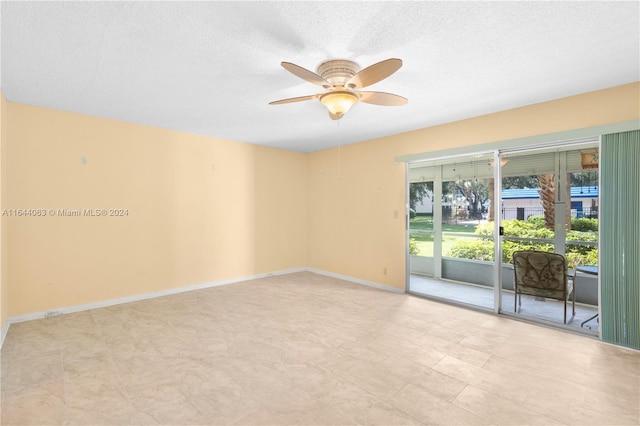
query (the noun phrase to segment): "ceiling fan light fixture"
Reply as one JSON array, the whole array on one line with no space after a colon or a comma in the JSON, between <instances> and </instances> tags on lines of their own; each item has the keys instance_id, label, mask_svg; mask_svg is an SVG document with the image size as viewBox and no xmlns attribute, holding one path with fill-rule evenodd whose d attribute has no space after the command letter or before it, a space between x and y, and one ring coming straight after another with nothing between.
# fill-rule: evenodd
<instances>
[{"instance_id":1,"label":"ceiling fan light fixture","mask_svg":"<svg viewBox=\"0 0 640 426\"><path fill-rule=\"evenodd\" d=\"M363 91L359 90L385 79L396 72L402 65L402 60L395 58L391 58L372 65L362 70L355 62L342 59L331 60L323 62L318 68L316 73L289 62L281 62L282 67L297 77L329 90L323 94L316 94L296 97L269 102L270 105L276 105L307 101L318 99L328 110L331 120L339 120L359 101L369 104L385 106L399 106L407 104L407 99L401 96L389 93L373 91Z\"/></svg>"},{"instance_id":2,"label":"ceiling fan light fixture","mask_svg":"<svg viewBox=\"0 0 640 426\"><path fill-rule=\"evenodd\" d=\"M338 117L341 117L348 112L350 108L358 102L358 96L352 92L344 91L332 91L321 96L320 101L329 111L332 114Z\"/></svg>"}]
</instances>

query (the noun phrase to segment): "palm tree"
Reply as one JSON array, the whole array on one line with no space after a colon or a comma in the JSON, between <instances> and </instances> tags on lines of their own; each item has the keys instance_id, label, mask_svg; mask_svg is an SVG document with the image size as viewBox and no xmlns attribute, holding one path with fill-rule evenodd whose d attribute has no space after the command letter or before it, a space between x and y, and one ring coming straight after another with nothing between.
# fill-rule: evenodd
<instances>
[{"instance_id":1,"label":"palm tree","mask_svg":"<svg viewBox=\"0 0 640 426\"><path fill-rule=\"evenodd\" d=\"M542 174L537 176L540 190L539 193L542 205L545 222L545 226L547 229L554 230L555 214L555 193L554 182L555 178L554 174Z\"/></svg>"},{"instance_id":2,"label":"palm tree","mask_svg":"<svg viewBox=\"0 0 640 426\"><path fill-rule=\"evenodd\" d=\"M537 176L540 189L540 197L542 205L545 222L545 226L547 229L554 230L555 218L555 174L543 174ZM567 174L566 187L567 201L565 204L565 222L567 231L571 229L571 200L570 191L571 185L570 174Z\"/></svg>"}]
</instances>

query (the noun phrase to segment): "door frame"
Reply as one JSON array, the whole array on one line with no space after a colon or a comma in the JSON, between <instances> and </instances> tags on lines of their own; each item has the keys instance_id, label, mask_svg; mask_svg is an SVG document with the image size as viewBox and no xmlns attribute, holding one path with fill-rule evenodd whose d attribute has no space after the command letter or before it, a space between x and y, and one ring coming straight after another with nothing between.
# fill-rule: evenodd
<instances>
[{"instance_id":1,"label":"door frame","mask_svg":"<svg viewBox=\"0 0 640 426\"><path fill-rule=\"evenodd\" d=\"M502 224L502 167L501 163L502 155L515 152L532 152L552 148L576 147L597 142L599 151L601 147L601 139L600 135L570 139L530 143L516 146L496 147L489 150L471 150L449 155L442 155L418 159L406 159L405 164L406 213L405 230L405 267L406 271L405 290L410 293L411 273L411 258L409 254L410 220L409 209L410 183L410 165L417 163L450 160L455 163L456 159L473 156L492 154L495 165L501 165L493 169L494 189L494 244L494 262L493 266L494 294L493 313L519 319L524 319L511 312L507 312L502 309L502 285L503 275L502 252L502 238L500 231ZM436 221L436 212L439 211L441 216L441 200L436 195L441 195L442 174L438 173L434 182L434 278L441 279L442 257L436 248L438 235L442 244L442 220ZM560 231L560 235L556 235L556 242L561 237L563 242L562 247L564 247L565 233ZM535 322L554 326L558 325L554 323L536 319ZM566 161L561 161L560 169L566 173ZM600 299L600 283L598 279L598 299ZM454 301L448 302L452 304L461 304ZM474 308L470 305L464 304L464 306ZM438 194L435 189L439 189Z\"/></svg>"}]
</instances>

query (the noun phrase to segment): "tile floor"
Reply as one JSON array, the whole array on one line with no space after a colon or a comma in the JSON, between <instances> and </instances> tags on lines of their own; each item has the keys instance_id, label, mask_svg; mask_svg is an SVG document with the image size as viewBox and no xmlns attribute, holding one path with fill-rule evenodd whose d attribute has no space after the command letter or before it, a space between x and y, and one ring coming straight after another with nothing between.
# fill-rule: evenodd
<instances>
[{"instance_id":1,"label":"tile floor","mask_svg":"<svg viewBox=\"0 0 640 426\"><path fill-rule=\"evenodd\" d=\"M296 273L11 325L1 353L1 420L3 425L79 424L83 425L212 424L379 424L390 425L423 424L519 425L534 424L612 425L640 423L640 353L590 338L418 298L366 287L311 273Z\"/></svg>"}]
</instances>

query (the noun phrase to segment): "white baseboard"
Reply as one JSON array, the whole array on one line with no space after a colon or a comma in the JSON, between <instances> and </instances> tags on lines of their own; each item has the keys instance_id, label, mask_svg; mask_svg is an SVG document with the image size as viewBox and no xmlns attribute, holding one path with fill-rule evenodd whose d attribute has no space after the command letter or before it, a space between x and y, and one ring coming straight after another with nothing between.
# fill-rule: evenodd
<instances>
[{"instance_id":1,"label":"white baseboard","mask_svg":"<svg viewBox=\"0 0 640 426\"><path fill-rule=\"evenodd\" d=\"M199 284L130 296L85 304L58 308L42 312L31 313L8 318L2 328L0 339L0 348L1 348L9 328L11 324L54 316L101 308L111 306L181 293L191 291L248 281L272 276L283 275L306 271L339 279L379 289L396 293L404 293L405 290L386 285L355 278L313 268L305 268L303 267L266 273L219 281Z\"/></svg>"},{"instance_id":2,"label":"white baseboard","mask_svg":"<svg viewBox=\"0 0 640 426\"><path fill-rule=\"evenodd\" d=\"M3 344L9 328L10 322L8 319L4 324L0 333L0 349L1 349Z\"/></svg>"},{"instance_id":3,"label":"white baseboard","mask_svg":"<svg viewBox=\"0 0 640 426\"><path fill-rule=\"evenodd\" d=\"M379 289L396 293L406 293L405 289L402 289L387 285L373 282L330 272L313 268L306 268L306 270L310 272L335 278L350 282L367 286Z\"/></svg>"},{"instance_id":4,"label":"white baseboard","mask_svg":"<svg viewBox=\"0 0 640 426\"><path fill-rule=\"evenodd\" d=\"M10 324L44 318L46 317L72 313L116 305L176 294L191 291L248 281L273 276L306 271L306 268L293 268L295 269L284 270L219 281L199 284L147 293L79 305L57 308L42 312L31 313L8 318L4 327L6 327Z\"/></svg>"}]
</instances>

